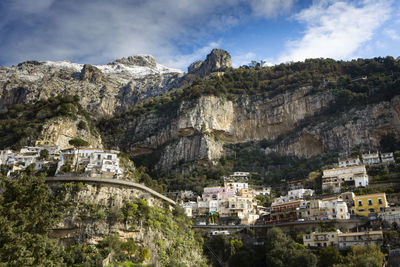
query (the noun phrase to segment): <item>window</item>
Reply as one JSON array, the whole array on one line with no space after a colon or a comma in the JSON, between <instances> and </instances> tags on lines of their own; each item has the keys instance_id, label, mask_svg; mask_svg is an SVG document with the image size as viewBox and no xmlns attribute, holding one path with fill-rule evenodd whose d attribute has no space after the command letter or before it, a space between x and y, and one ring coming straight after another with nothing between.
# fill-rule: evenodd
<instances>
[{"instance_id":1,"label":"window","mask_svg":"<svg viewBox=\"0 0 400 267\"><path fill-rule=\"evenodd\" d=\"M369 212L373 213L375 211L373 210L375 209L371 208L370 207Z\"/></svg>"},{"instance_id":2,"label":"window","mask_svg":"<svg viewBox=\"0 0 400 267\"><path fill-rule=\"evenodd\" d=\"M358 206L362 206L362 201L360 199L358 202Z\"/></svg>"},{"instance_id":3,"label":"window","mask_svg":"<svg viewBox=\"0 0 400 267\"><path fill-rule=\"evenodd\" d=\"M383 204L382 199L380 198L378 198L378 204Z\"/></svg>"},{"instance_id":4,"label":"window","mask_svg":"<svg viewBox=\"0 0 400 267\"><path fill-rule=\"evenodd\" d=\"M112 156L111 155L107 155L107 159L110 160L112 159Z\"/></svg>"},{"instance_id":5,"label":"window","mask_svg":"<svg viewBox=\"0 0 400 267\"><path fill-rule=\"evenodd\" d=\"M372 205L372 200L370 199L368 199L368 205Z\"/></svg>"},{"instance_id":6,"label":"window","mask_svg":"<svg viewBox=\"0 0 400 267\"><path fill-rule=\"evenodd\" d=\"M98 160L102 159L101 158L101 155L98 155Z\"/></svg>"}]
</instances>

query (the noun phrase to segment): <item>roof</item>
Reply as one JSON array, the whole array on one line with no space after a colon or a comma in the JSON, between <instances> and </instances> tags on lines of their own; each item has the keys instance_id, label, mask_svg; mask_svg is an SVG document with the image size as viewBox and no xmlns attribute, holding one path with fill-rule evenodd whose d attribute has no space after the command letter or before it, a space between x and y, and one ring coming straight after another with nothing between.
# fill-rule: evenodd
<instances>
[{"instance_id":1,"label":"roof","mask_svg":"<svg viewBox=\"0 0 400 267\"><path fill-rule=\"evenodd\" d=\"M359 235L372 234L382 234L384 233L380 230L376 231L372 231L360 232L354 232L340 233L341 236L345 236L343 235L350 236L355 236Z\"/></svg>"},{"instance_id":2,"label":"roof","mask_svg":"<svg viewBox=\"0 0 400 267\"><path fill-rule=\"evenodd\" d=\"M387 195L383 192L381 193L375 193L362 195L358 195L357 197L357 195L353 198L359 198L363 197L372 196L377 195L375 196L384 195L386 196Z\"/></svg>"}]
</instances>

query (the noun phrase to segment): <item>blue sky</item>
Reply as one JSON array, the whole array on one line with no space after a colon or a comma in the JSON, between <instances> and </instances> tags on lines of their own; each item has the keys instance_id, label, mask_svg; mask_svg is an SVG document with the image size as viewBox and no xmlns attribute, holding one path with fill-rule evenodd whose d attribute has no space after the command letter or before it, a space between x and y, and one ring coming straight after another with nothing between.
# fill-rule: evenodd
<instances>
[{"instance_id":1,"label":"blue sky","mask_svg":"<svg viewBox=\"0 0 400 267\"><path fill-rule=\"evenodd\" d=\"M184 70L193 61L204 58L214 48L226 49L232 56L234 67L248 63L252 60L264 60L271 64L321 57L347 60L360 57L365 58L390 55L396 57L400 56L400 1L390 0L349 0L345 1L319 0L310 1L294 0L227 0L223 1L207 0L61 0L0 0L0 65L11 65L28 60L67 60L80 63L103 64L122 57L139 54L152 54L159 63Z\"/></svg>"}]
</instances>

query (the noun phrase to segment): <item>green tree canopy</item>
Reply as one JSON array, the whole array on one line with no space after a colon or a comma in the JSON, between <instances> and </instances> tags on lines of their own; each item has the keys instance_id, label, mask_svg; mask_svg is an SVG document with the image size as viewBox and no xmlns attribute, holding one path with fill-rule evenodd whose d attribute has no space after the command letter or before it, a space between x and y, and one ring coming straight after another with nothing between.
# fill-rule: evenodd
<instances>
[{"instance_id":1,"label":"green tree canopy","mask_svg":"<svg viewBox=\"0 0 400 267\"><path fill-rule=\"evenodd\" d=\"M302 245L295 243L291 238L287 236L278 228L273 228L267 233L266 252L266 260L267 266L281 267L288 267L292 266L301 267L310 267L317 266L317 257L309 250Z\"/></svg>"},{"instance_id":2,"label":"green tree canopy","mask_svg":"<svg viewBox=\"0 0 400 267\"><path fill-rule=\"evenodd\" d=\"M378 246L374 245L365 246L361 246L355 245L350 248L350 253L343 259L343 264L333 265L336 267L366 267L364 266L373 267L379 267L383 265L384 255Z\"/></svg>"},{"instance_id":3,"label":"green tree canopy","mask_svg":"<svg viewBox=\"0 0 400 267\"><path fill-rule=\"evenodd\" d=\"M23 172L18 177L8 178L4 176L0 176L0 248L0 266L32 266L58 266L59 262L57 255L58 250L57 241L49 238L48 235L50 231L56 223L59 216L54 204L50 199L50 194L49 189L45 184L44 177L36 177Z\"/></svg>"},{"instance_id":4,"label":"green tree canopy","mask_svg":"<svg viewBox=\"0 0 400 267\"><path fill-rule=\"evenodd\" d=\"M76 137L74 138L70 140L69 139L69 144L73 146L78 148L81 147L89 146L89 142L88 142L85 140L79 137Z\"/></svg>"}]
</instances>

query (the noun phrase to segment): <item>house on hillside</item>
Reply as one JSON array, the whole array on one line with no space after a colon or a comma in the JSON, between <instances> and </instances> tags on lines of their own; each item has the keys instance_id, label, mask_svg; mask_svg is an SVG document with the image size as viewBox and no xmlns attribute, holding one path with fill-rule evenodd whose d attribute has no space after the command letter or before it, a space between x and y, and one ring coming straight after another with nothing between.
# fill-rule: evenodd
<instances>
[{"instance_id":1,"label":"house on hillside","mask_svg":"<svg viewBox=\"0 0 400 267\"><path fill-rule=\"evenodd\" d=\"M338 168L326 169L328 170L323 170L322 183L322 187L323 191L327 191L331 190L335 193L340 193L342 185L347 183L352 186L359 187L368 186L369 181L365 165L357 165L359 166L354 166Z\"/></svg>"},{"instance_id":2,"label":"house on hillside","mask_svg":"<svg viewBox=\"0 0 400 267\"><path fill-rule=\"evenodd\" d=\"M356 166L361 164L361 161L359 157L358 156L356 157L349 157L340 159L339 157L338 162L339 167L343 167Z\"/></svg>"},{"instance_id":3,"label":"house on hillside","mask_svg":"<svg viewBox=\"0 0 400 267\"><path fill-rule=\"evenodd\" d=\"M354 199L354 205L352 209L352 214L363 216L367 216L371 213L375 213L384 212L386 208L390 207L389 206L386 198L386 194L384 193L374 193L376 194L371 194L355 196Z\"/></svg>"}]
</instances>

